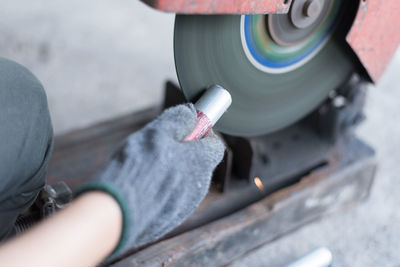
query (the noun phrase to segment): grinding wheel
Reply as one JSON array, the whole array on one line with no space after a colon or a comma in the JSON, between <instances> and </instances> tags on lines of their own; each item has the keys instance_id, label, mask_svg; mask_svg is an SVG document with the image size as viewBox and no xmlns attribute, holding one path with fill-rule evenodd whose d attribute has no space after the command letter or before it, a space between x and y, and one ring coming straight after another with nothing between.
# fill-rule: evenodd
<instances>
[{"instance_id":1,"label":"grinding wheel","mask_svg":"<svg viewBox=\"0 0 400 267\"><path fill-rule=\"evenodd\" d=\"M340 17L341 0L295 0L289 13L284 15L213 15L209 16L195 15L180 15L176 16L174 44L176 69L180 85L187 99L192 100L202 91L210 85L219 84L231 92L233 103L229 110L217 124L216 129L228 134L238 136L251 136L267 134L285 127L299 120L312 111L327 98L330 92L339 86L350 74L353 68L351 60L347 57L338 42L331 38ZM315 1L319 2L320 6L316 6Z\"/></svg>"}]
</instances>

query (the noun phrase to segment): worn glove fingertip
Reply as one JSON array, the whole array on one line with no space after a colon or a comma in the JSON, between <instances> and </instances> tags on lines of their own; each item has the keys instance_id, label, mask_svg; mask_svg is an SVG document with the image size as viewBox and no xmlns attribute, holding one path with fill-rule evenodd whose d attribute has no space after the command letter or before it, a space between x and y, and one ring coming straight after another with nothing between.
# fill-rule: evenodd
<instances>
[{"instance_id":1,"label":"worn glove fingertip","mask_svg":"<svg viewBox=\"0 0 400 267\"><path fill-rule=\"evenodd\" d=\"M206 160L210 162L210 164L217 165L221 162L224 156L225 150L226 149L225 145L221 139L221 138L216 135L212 133L212 134L200 139L198 144L199 146L198 150L204 160Z\"/></svg>"},{"instance_id":2,"label":"worn glove fingertip","mask_svg":"<svg viewBox=\"0 0 400 267\"><path fill-rule=\"evenodd\" d=\"M183 104L172 107L167 109L161 114L157 120L162 121L166 120L166 119L172 122L177 122L179 123L183 121L189 121L196 122L197 117L197 113L195 108L193 104L189 103L185 104Z\"/></svg>"},{"instance_id":3,"label":"worn glove fingertip","mask_svg":"<svg viewBox=\"0 0 400 267\"><path fill-rule=\"evenodd\" d=\"M166 110L154 121L150 123L148 127L154 128L171 137L178 141L183 140L195 127L197 120L197 113L195 108L193 104L189 103L188 104L184 104L173 107Z\"/></svg>"}]
</instances>

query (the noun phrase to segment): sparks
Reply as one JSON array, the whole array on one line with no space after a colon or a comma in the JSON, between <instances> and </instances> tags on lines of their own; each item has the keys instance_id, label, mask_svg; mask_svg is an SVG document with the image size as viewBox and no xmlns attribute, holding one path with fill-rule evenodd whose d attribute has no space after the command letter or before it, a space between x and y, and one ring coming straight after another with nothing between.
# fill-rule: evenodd
<instances>
[{"instance_id":1,"label":"sparks","mask_svg":"<svg viewBox=\"0 0 400 267\"><path fill-rule=\"evenodd\" d=\"M265 190L262 182L260 178L259 177L255 177L254 180L255 185L256 185L261 192L265 192L263 191Z\"/></svg>"}]
</instances>

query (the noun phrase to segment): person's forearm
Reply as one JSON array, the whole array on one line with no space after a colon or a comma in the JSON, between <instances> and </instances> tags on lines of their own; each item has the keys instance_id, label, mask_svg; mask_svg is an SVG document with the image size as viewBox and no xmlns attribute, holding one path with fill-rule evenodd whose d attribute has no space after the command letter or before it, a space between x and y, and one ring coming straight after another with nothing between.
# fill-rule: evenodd
<instances>
[{"instance_id":1,"label":"person's forearm","mask_svg":"<svg viewBox=\"0 0 400 267\"><path fill-rule=\"evenodd\" d=\"M0 247L0 261L2 266L60 266L93 266L99 263L107 257L115 248L119 241L122 229L122 214L118 203L109 195L105 193L95 191L84 194L75 200L69 207L41 223L26 233L6 243Z\"/></svg>"}]
</instances>

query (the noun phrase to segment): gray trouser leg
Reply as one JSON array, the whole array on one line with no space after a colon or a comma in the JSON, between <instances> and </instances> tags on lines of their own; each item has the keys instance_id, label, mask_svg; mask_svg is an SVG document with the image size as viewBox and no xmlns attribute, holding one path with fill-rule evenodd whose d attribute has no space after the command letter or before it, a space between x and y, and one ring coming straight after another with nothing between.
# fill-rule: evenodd
<instances>
[{"instance_id":1,"label":"gray trouser leg","mask_svg":"<svg viewBox=\"0 0 400 267\"><path fill-rule=\"evenodd\" d=\"M18 215L30 207L40 190L44 186L46 169L52 150L53 132L45 92L41 84L29 70L14 62L0 58L0 241L13 233L13 226Z\"/></svg>"}]
</instances>

